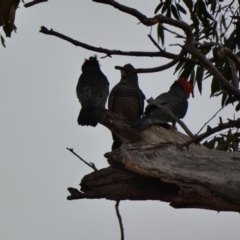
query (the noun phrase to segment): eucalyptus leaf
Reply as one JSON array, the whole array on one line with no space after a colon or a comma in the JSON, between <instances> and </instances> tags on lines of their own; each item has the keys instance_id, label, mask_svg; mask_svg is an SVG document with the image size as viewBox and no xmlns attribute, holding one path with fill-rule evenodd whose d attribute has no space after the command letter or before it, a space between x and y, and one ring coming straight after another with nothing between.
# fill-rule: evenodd
<instances>
[{"instance_id":1,"label":"eucalyptus leaf","mask_svg":"<svg viewBox=\"0 0 240 240\"><path fill-rule=\"evenodd\" d=\"M162 45L163 47L164 45L164 29L161 23L159 23L157 28L158 38L158 42L160 38Z\"/></svg>"}]
</instances>

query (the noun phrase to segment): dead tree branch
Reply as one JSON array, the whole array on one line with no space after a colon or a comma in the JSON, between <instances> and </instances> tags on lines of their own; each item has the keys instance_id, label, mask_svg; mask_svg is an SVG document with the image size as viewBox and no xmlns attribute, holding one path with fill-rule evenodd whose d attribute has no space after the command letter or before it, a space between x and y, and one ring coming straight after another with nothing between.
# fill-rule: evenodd
<instances>
[{"instance_id":1,"label":"dead tree branch","mask_svg":"<svg viewBox=\"0 0 240 240\"><path fill-rule=\"evenodd\" d=\"M130 127L130 123L110 111L104 110L101 116L100 123L104 125L120 138L123 142L120 148L109 153L105 154L112 166L121 163L121 167L110 167L85 175L81 181L81 192L75 189L69 188L70 195L68 200L81 199L94 199L103 198L116 201L123 200L157 200L168 202L175 208L194 208L209 209L219 211L231 211L240 212L240 152L225 152L207 149L205 146L193 145L189 151L180 150L177 146L189 140L189 137L173 129L166 129L160 126L154 125L142 131Z\"/></svg>"}]
</instances>

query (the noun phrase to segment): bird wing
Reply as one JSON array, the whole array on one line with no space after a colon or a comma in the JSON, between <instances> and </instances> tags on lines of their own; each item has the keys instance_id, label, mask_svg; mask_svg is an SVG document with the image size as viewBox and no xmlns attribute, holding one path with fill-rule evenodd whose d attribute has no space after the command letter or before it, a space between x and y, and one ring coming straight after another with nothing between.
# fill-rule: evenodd
<instances>
[{"instance_id":1,"label":"bird wing","mask_svg":"<svg viewBox=\"0 0 240 240\"><path fill-rule=\"evenodd\" d=\"M113 87L113 88L110 93L108 100L108 108L110 111L114 111L114 107L117 91L117 86Z\"/></svg>"},{"instance_id":2,"label":"bird wing","mask_svg":"<svg viewBox=\"0 0 240 240\"><path fill-rule=\"evenodd\" d=\"M141 90L139 89L138 93L139 97L138 96L139 102L139 110L140 110L139 114L139 118L140 118L143 112L144 108L144 101L146 97L145 96Z\"/></svg>"}]
</instances>

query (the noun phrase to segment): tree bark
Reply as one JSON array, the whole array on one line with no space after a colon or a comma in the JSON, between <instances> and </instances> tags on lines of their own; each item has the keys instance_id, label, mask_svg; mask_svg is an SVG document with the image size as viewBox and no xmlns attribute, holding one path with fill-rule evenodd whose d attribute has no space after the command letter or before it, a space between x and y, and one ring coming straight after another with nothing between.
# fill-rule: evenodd
<instances>
[{"instance_id":1,"label":"tree bark","mask_svg":"<svg viewBox=\"0 0 240 240\"><path fill-rule=\"evenodd\" d=\"M102 124L112 131L123 141L123 145L118 149L105 154L105 155L111 167L92 172L84 177L81 182L81 192L72 188L68 188L71 195L67 198L70 200L87 198L91 199L98 198L104 198L112 200L158 200L169 202L172 207L177 208L198 208L215 210L220 211L233 211L240 212L240 152L227 152L211 150L201 145L192 144L189 148L181 149L179 146L189 140L187 136L170 127L169 129L155 125L145 130L141 131L130 127L129 123L116 115L110 111L104 110L100 122Z\"/></svg>"}]
</instances>

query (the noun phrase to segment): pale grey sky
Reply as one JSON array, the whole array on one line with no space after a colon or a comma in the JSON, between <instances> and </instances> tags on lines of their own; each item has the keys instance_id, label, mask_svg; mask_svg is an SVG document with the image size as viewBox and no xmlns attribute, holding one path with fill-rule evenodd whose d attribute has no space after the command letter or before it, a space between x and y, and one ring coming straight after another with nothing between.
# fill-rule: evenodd
<instances>
[{"instance_id":1,"label":"pale grey sky","mask_svg":"<svg viewBox=\"0 0 240 240\"><path fill-rule=\"evenodd\" d=\"M95 128L78 126L77 121L80 105L76 96L75 89L84 59L96 53L72 45L58 38L41 34L39 30L41 26L53 29L78 40L95 46L113 49L151 51L157 50L146 36L151 29L139 24L138 20L109 6L98 4L91 1L75 1L51 0L25 10L21 3L16 15L17 34L13 34L12 39L6 39L7 48L0 47L1 80L0 85L0 127L1 131L0 144L0 183L1 191L0 218L0 239L7 240L64 240L68 239L75 240L83 239L90 240L100 239L107 240L120 239L120 232L114 208L115 202L104 200L88 200L66 201L68 187L78 187L81 178L92 170L67 151L66 147L72 148L85 159L94 163L99 169L108 166L103 154L110 150L112 142L110 132L100 124ZM120 208L124 225L126 240L136 239L141 240L149 239L154 240L162 239L167 240L239 239L240 231L240 214L200 210L175 210L166 203L154 201L121 201ZM194 133L220 108L220 99L209 99L210 80L205 80L202 97L195 91L197 97L189 99L189 109L184 121ZM170 60L117 56L110 58L100 59L101 69L109 79L111 89L119 80L120 74L113 66L130 63L137 67L151 67L163 64ZM167 90L177 76L173 76L174 68L163 72L139 75L140 86L147 98L154 97ZM152 16L155 8L159 1L155 0L144 1L120 0L121 3L137 8L148 16ZM234 111L231 106L222 112L223 119L232 118ZM179 40L169 36L166 47L170 51L169 43L175 43ZM152 28L152 35L156 40L156 26ZM210 125L216 125L217 118ZM175 52L180 50L175 48Z\"/></svg>"}]
</instances>

